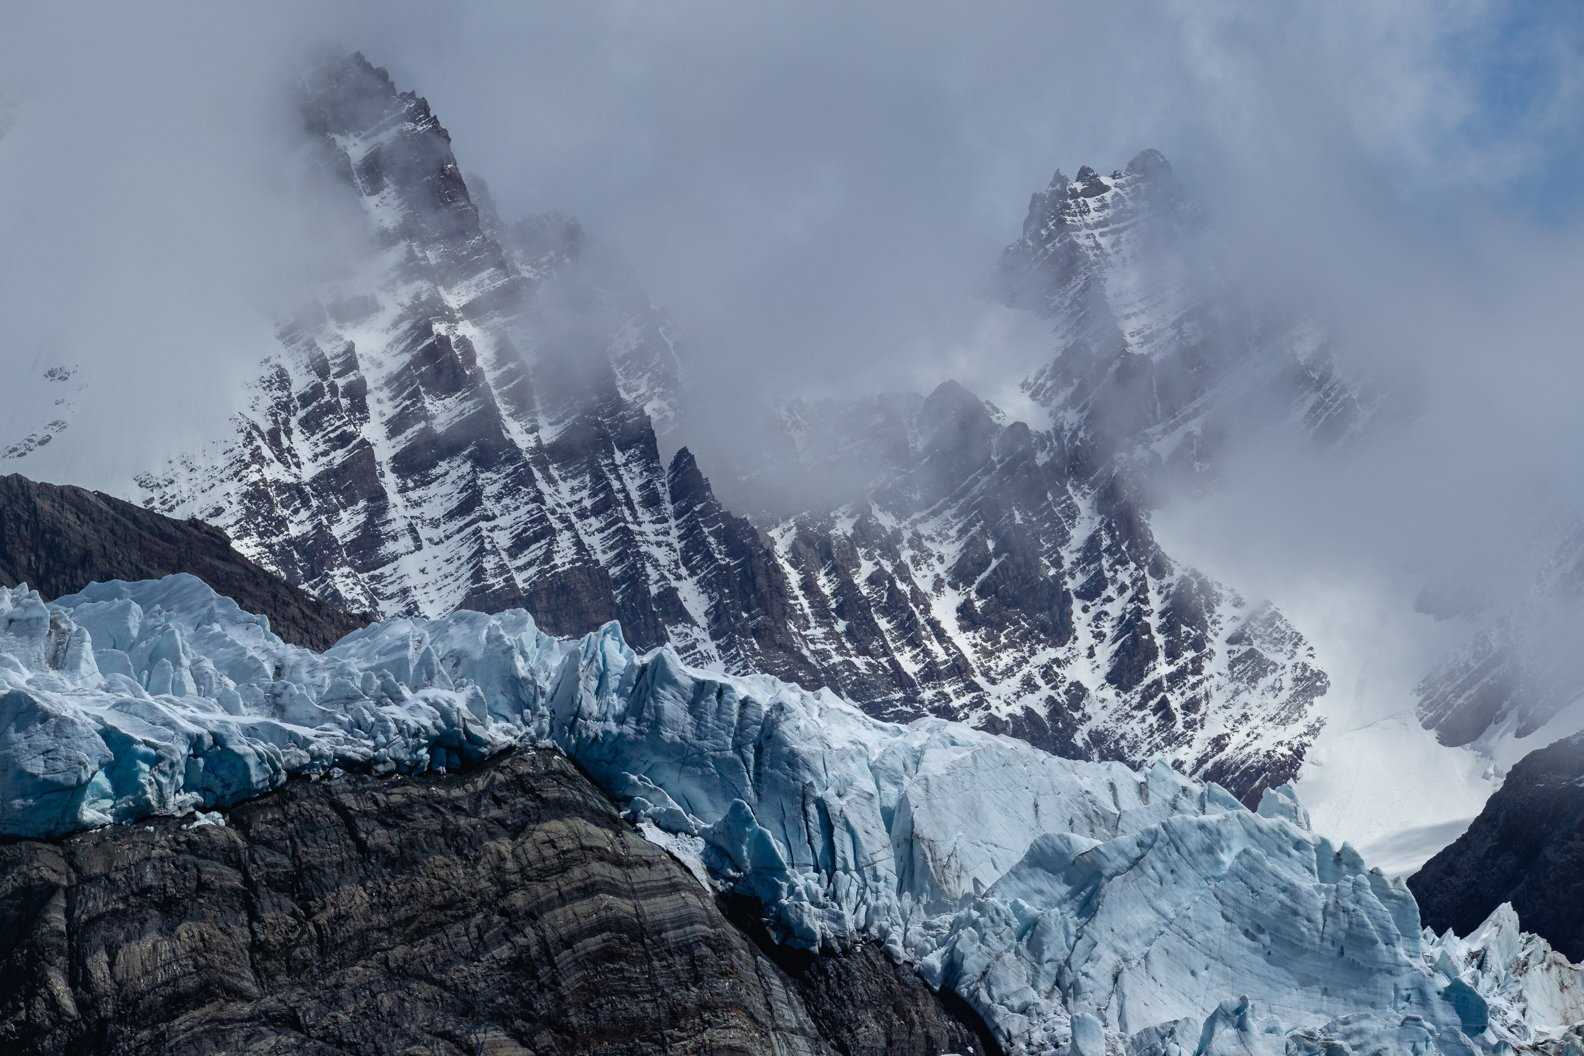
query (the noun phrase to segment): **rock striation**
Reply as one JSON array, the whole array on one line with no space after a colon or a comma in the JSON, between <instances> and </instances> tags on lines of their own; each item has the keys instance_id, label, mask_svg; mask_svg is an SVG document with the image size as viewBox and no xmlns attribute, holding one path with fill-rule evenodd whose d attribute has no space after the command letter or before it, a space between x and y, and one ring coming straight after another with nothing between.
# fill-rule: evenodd
<instances>
[{"instance_id":1,"label":"rock striation","mask_svg":"<svg viewBox=\"0 0 1584 1056\"><path fill-rule=\"evenodd\" d=\"M1425 932L1409 889L1310 829L1291 788L1268 790L1252 812L1218 785L1195 782L1160 762L1146 770L1056 757L1022 742L932 717L901 725L873 719L827 690L813 693L767 676L735 677L686 665L670 647L636 653L613 624L579 640L544 635L524 611L385 621L348 636L323 654L290 646L197 580L180 575L160 581L101 585L47 606L31 591L0 590L0 833L15 837L65 834L114 822L243 803L285 785L286 795L257 801L260 812L352 770L375 777L453 774L525 745L553 745L700 880L752 908L765 940L806 955L876 945L976 1011L999 1044L1014 1052L1045 1052L1100 1033L1109 1048L1166 1054L1190 1035L1316 1040L1379 1047L1393 1039L1427 1054L1499 1053L1570 1027L1580 972L1532 936L1514 940L1534 957L1494 970L1512 928L1492 926L1481 941ZM428 831L421 818L351 841L358 861L402 853L403 833ZM859 986L890 994L881 962L870 961L859 983L814 972L807 984L824 993ZM315 904L333 918L291 937L308 946L337 936L332 921L360 904L351 896ZM468 905L472 890L458 872L437 870L423 882ZM85 902L49 896L13 900L52 921ZM300 877L314 841L301 833L286 842L289 874ZM498 933L468 924L445 939L469 950ZM890 1016L857 1019L866 1038L886 1035ZM393 893L382 910L401 923L406 904ZM477 848L461 856L497 869L493 852ZM155 951L137 965L166 963Z\"/></svg>"},{"instance_id":2,"label":"rock striation","mask_svg":"<svg viewBox=\"0 0 1584 1056\"><path fill-rule=\"evenodd\" d=\"M507 754L467 773L406 779L360 775L291 784L218 815L105 829L55 843L24 841L0 845L0 1047L19 1056L77 1053L337 1053L536 1054L597 1053L886 1054L990 1051L971 1023L953 1017L923 982L869 945L784 968L724 918L711 892L665 852L641 837L563 756L530 749Z\"/></svg>"},{"instance_id":3,"label":"rock striation","mask_svg":"<svg viewBox=\"0 0 1584 1056\"><path fill-rule=\"evenodd\" d=\"M925 396L863 401L803 427L850 437L851 503L759 525L726 508L688 448L661 455L687 428L680 358L663 317L573 220L555 215L508 224L460 171L447 133L424 102L357 55L313 79L305 106L310 132L379 246L369 263L287 324L230 442L141 478L153 508L218 523L252 559L329 602L392 616L526 608L549 633L583 634L613 619L638 649L670 644L686 662L831 688L880 717L952 716L1068 754L1141 763L1157 758L1228 787L1249 803L1295 775L1320 723L1316 702L1328 686L1308 643L1280 613L1173 562L1150 535L1140 474L1100 459L1092 439L1012 422L956 383ZM1029 230L1021 285L1068 282L1051 261L1082 243L1062 209L1092 218L1169 180L1169 167L1145 158L1126 179L1085 178L1102 193L1051 198ZM1118 250L1085 265L1091 283L1125 272L1132 258ZM1126 230L1176 229L1141 214ZM866 422L866 433L830 429L832 420Z\"/></svg>"},{"instance_id":4,"label":"rock striation","mask_svg":"<svg viewBox=\"0 0 1584 1056\"><path fill-rule=\"evenodd\" d=\"M185 571L201 578L248 610L268 617L271 629L287 642L322 650L368 620L341 610L296 588L237 552L223 532L199 521L167 518L105 494L76 487L39 483L14 474L0 477L0 586L12 587L26 583L50 598L71 594L97 581L153 579Z\"/></svg>"},{"instance_id":5,"label":"rock striation","mask_svg":"<svg viewBox=\"0 0 1584 1056\"><path fill-rule=\"evenodd\" d=\"M1329 686L1309 644L1279 612L1170 559L1149 528L1146 505L1129 474L1087 475L1057 436L1012 421L961 386L949 382L902 414L825 414L891 426L872 441L895 468L858 500L829 515L796 517L769 532L792 589L792 607L812 658L833 687L881 717L949 716L1022 738L1062 756L1143 762L1165 758L1185 772L1221 783L1252 804L1267 789L1293 779L1321 722L1316 704Z\"/></svg>"}]
</instances>

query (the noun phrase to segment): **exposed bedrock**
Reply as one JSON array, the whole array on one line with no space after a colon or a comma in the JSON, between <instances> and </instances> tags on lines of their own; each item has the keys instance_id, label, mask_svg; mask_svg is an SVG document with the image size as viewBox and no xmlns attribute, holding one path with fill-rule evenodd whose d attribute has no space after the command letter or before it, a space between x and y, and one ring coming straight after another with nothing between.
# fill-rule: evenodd
<instances>
[{"instance_id":1,"label":"exposed bedrock","mask_svg":"<svg viewBox=\"0 0 1584 1056\"><path fill-rule=\"evenodd\" d=\"M969 1012L946 1006L921 980L871 945L834 955L769 954L728 920L711 895L677 860L639 836L571 762L549 750L521 750L460 775L408 779L352 775L336 780L300 780L229 811L222 826L165 818L97 830L56 842L20 841L0 846L0 1049L13 1054L409 1053L465 1054L632 1053L961 1053L990 1051Z\"/></svg>"}]
</instances>

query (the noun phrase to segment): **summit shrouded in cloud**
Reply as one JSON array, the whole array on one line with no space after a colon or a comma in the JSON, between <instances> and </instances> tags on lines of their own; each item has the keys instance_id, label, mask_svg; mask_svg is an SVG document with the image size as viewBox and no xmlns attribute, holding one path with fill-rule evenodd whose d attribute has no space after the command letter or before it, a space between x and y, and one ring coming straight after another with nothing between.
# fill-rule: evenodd
<instances>
[{"instance_id":1,"label":"summit shrouded in cloud","mask_svg":"<svg viewBox=\"0 0 1584 1056\"><path fill-rule=\"evenodd\" d=\"M112 823L233 806L285 785L284 802L358 813L328 827L400 829L377 781L416 778L448 800L484 789L500 754L555 745L585 771L553 773L524 755L500 779L593 798L624 884L640 834L700 884L699 930L752 938L775 963L766 992L792 1052L825 1052L838 978L914 1009L918 1029L1020 1052L1373 1052L1569 1056L1581 1038L1576 913L1564 893L1569 832L1536 834L1533 804L1566 803L1584 720L1582 378L1584 17L1565 5L1176 3L744 7L728 4L308 5L270 9L20 5L0 38L0 470L20 499L1 513L0 832L114 848L115 862L166 852ZM102 1010L119 1001L97 967L55 976L53 959L28 984ZM444 1041L461 1053L532 1034L515 1020ZM50 881L71 906L96 873L68 853ZM88 1021L61 1005L50 1037L87 1038ZM450 979L444 1033L479 995ZM457 901L457 928L496 935L486 911ZM91 958L92 924L71 913L69 950ZM214 835L239 862L272 841ZM254 1009L222 1029L276 1038ZM174 837L180 862L202 859L200 835ZM0 1039L29 1019L0 1001ZM447 868L471 875L492 856L462 853ZM251 615L216 574L284 623ZM150 937L184 964L193 943ZM334 867L371 857L355 836ZM397 886L413 863L380 861Z\"/></svg>"},{"instance_id":2,"label":"summit shrouded in cloud","mask_svg":"<svg viewBox=\"0 0 1584 1056\"><path fill-rule=\"evenodd\" d=\"M934 518L914 460L938 462L909 409L948 381L992 405L959 446L1027 427L1083 492L1124 496L1174 557L1231 587L1250 612L1270 602L1317 654L1291 653L1328 678L1329 734L1434 720L1456 695L1464 641L1501 632L1426 615L1421 594L1476 590L1489 613L1524 601L1553 542L1515 539L1536 519L1564 526L1576 508L1569 388L1578 210L1555 175L1571 155L1579 28L1569 13L1476 4L1284 11L1237 5L1145 4L976 18L947 6L750 12L704 3L671 17L625 5L478 8L451 19L403 6L285 7L265 21L240 11L102 10L86 22L45 6L23 7L5 43L0 177L7 195L4 299L19 383L7 387L6 468L98 485L225 521L275 569L354 608L435 612L534 597L568 629L618 615L639 641L674 640L894 704L945 694L1010 722L1009 701L1038 701L1055 743L1096 736L1095 705L1063 700L1057 683L1151 688L1150 664L1170 683L1174 636L1172 595L1146 570L1132 616L1087 627L1104 595L1044 528L1016 546L993 518L1038 525L1008 494L947 520L948 542L874 552L853 509L873 508L888 533ZM304 86L359 47L392 77L336 115L302 105ZM1360 836L1470 816L1490 786L1477 769L1440 816L1328 815ZM377 127L397 85L444 117L396 150ZM1040 658L1041 641L1082 655L1029 682L1011 657ZM941 477L1006 464L1018 441L997 439ZM75 369L59 414L42 407L50 369ZM1238 734L1204 728L1217 745L1182 758L1192 768L1230 751ZM1195 675L1229 688L1264 668L1236 664ZM1160 722L1179 731L1195 725L1174 688ZM1388 633L1357 632L1364 611L1387 613ZM1318 788L1357 785L1345 770L1313 774ZM1026 566L1014 592L987 606L999 580ZM1189 742L1146 735L1126 755ZM1081 548L1093 525L1063 522ZM809 628L842 627L834 646Z\"/></svg>"}]
</instances>

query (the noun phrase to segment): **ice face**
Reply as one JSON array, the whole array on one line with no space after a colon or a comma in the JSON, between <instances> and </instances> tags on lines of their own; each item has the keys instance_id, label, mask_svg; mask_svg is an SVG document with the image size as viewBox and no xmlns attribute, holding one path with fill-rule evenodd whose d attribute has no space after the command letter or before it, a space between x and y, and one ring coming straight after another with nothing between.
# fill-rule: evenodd
<instances>
[{"instance_id":1,"label":"ice face","mask_svg":"<svg viewBox=\"0 0 1584 1056\"><path fill-rule=\"evenodd\" d=\"M729 677L688 667L666 648L637 655L613 624L575 641L547 636L522 612L386 622L352 634L321 655L280 642L267 625L188 575L150 582L99 584L49 605L27 589L0 590L0 834L49 837L108 822L233 803L297 775L350 767L397 773L456 768L522 742L555 744L646 827L695 852L716 884L756 897L779 941L812 948L873 939L914 964L929 982L964 996L1015 1051L1243 1052L1380 1039L1426 1052L1490 1052L1583 1017L1578 972L1502 916L1466 940L1422 935L1417 908L1406 888L1313 832L1292 789L1273 790L1254 814L1217 786L1195 783L1162 764L1145 769L1067 760L942 719L894 725L869 718L828 691L810 692L767 677Z\"/></svg>"}]
</instances>

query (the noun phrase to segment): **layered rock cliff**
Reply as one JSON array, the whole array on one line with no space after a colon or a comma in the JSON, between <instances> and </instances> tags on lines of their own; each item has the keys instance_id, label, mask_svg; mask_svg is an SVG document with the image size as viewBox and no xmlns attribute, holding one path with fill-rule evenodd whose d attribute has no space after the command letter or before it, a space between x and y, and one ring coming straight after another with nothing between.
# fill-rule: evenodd
<instances>
[{"instance_id":1,"label":"layered rock cliff","mask_svg":"<svg viewBox=\"0 0 1584 1056\"><path fill-rule=\"evenodd\" d=\"M368 621L343 611L291 585L234 550L224 532L199 521L170 519L100 492L34 482L15 474L0 477L0 587L25 583L49 598L71 594L97 581L153 579L183 571L198 576L252 612L267 616L274 632L293 644L322 649Z\"/></svg>"},{"instance_id":2,"label":"layered rock cliff","mask_svg":"<svg viewBox=\"0 0 1584 1056\"><path fill-rule=\"evenodd\" d=\"M993 1051L965 1010L949 1011L922 981L871 945L817 958L773 958L725 919L709 890L675 860L640 836L562 755L524 749L464 774L406 779L351 775L328 781L302 781L218 815L109 828L54 843L23 841L0 845L0 1047L13 1054L404 1053L475 1054L594 1053L890 1054Z\"/></svg>"}]
</instances>

